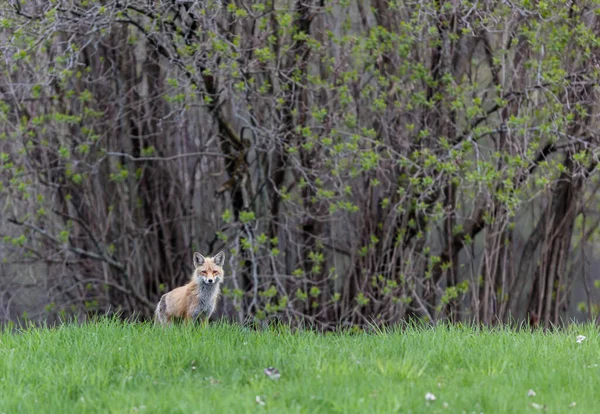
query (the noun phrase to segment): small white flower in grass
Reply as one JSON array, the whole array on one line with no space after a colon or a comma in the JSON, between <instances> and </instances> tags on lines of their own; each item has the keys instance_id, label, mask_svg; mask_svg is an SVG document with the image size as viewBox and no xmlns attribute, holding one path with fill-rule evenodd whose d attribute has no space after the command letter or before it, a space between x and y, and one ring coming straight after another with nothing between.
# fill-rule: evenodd
<instances>
[{"instance_id":1,"label":"small white flower in grass","mask_svg":"<svg viewBox=\"0 0 600 414\"><path fill-rule=\"evenodd\" d=\"M272 367L269 367L264 369L264 373L270 378L274 380L276 380L280 378L280 374L278 370L276 368Z\"/></svg>"},{"instance_id":2,"label":"small white flower in grass","mask_svg":"<svg viewBox=\"0 0 600 414\"><path fill-rule=\"evenodd\" d=\"M260 396L256 396L256 403L263 406L265 405L265 403L261 398Z\"/></svg>"},{"instance_id":3,"label":"small white flower in grass","mask_svg":"<svg viewBox=\"0 0 600 414\"><path fill-rule=\"evenodd\" d=\"M578 335L580 336L577 336L576 341L577 343L581 343L586 340L586 337L582 335Z\"/></svg>"},{"instance_id":4,"label":"small white flower in grass","mask_svg":"<svg viewBox=\"0 0 600 414\"><path fill-rule=\"evenodd\" d=\"M528 394L527 392L528 397L532 397L536 396L536 392L533 390L532 389L528 390Z\"/></svg>"},{"instance_id":5,"label":"small white flower in grass","mask_svg":"<svg viewBox=\"0 0 600 414\"><path fill-rule=\"evenodd\" d=\"M448 408L449 406L450 405L446 402L444 402L443 405L444 408Z\"/></svg>"},{"instance_id":6,"label":"small white flower in grass","mask_svg":"<svg viewBox=\"0 0 600 414\"><path fill-rule=\"evenodd\" d=\"M426 393L425 397L426 401L434 401L436 400L436 396L434 394L427 392L429 393Z\"/></svg>"},{"instance_id":7,"label":"small white flower in grass","mask_svg":"<svg viewBox=\"0 0 600 414\"><path fill-rule=\"evenodd\" d=\"M535 403L531 403L531 407L532 407L538 410L546 409L546 406L544 405L539 404Z\"/></svg>"},{"instance_id":8,"label":"small white flower in grass","mask_svg":"<svg viewBox=\"0 0 600 414\"><path fill-rule=\"evenodd\" d=\"M569 408L574 408L576 406L576 402L573 402L569 404Z\"/></svg>"}]
</instances>

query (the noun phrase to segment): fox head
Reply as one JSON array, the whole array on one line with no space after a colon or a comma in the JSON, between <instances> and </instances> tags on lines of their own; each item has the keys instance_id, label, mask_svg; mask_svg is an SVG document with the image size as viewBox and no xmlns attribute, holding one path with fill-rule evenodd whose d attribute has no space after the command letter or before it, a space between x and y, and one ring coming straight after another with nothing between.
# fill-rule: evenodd
<instances>
[{"instance_id":1,"label":"fox head","mask_svg":"<svg viewBox=\"0 0 600 414\"><path fill-rule=\"evenodd\" d=\"M224 252L221 251L213 257L206 257L206 258L196 251L193 256L193 261L195 269L194 272L195 276L201 280L204 284L211 285L217 283L221 283L223 280L223 276Z\"/></svg>"}]
</instances>

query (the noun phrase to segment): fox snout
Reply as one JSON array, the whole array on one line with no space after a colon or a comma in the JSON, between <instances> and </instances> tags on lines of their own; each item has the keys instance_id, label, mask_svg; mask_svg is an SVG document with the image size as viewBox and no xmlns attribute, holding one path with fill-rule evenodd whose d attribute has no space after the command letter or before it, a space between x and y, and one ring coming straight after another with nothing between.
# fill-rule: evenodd
<instances>
[{"instance_id":1,"label":"fox snout","mask_svg":"<svg viewBox=\"0 0 600 414\"><path fill-rule=\"evenodd\" d=\"M203 281L207 284L214 284L216 281L216 279L214 278L203 277Z\"/></svg>"}]
</instances>

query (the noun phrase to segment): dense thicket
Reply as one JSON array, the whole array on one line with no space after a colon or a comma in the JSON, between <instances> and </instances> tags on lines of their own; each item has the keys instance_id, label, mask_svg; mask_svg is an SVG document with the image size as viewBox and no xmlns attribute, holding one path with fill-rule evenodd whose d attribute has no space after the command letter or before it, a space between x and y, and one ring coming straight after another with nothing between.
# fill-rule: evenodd
<instances>
[{"instance_id":1,"label":"dense thicket","mask_svg":"<svg viewBox=\"0 0 600 414\"><path fill-rule=\"evenodd\" d=\"M336 325L393 323L408 318L471 320L488 324L520 317L547 326L565 317L573 286L584 285L587 296L581 307L591 319L598 315L596 287L588 263L594 251L586 246L598 228L597 176L599 48L600 18L594 1L335 1L53 0L16 0L0 4L0 198L5 262L35 267L35 284L44 283L48 314L115 309L149 315L162 292L185 282L191 269L193 250L208 254L226 249L228 274L222 312L235 318L300 320L327 328ZM2 316L12 318L10 302L29 280L21 270L9 277L7 268L0 283Z\"/></svg>"}]
</instances>

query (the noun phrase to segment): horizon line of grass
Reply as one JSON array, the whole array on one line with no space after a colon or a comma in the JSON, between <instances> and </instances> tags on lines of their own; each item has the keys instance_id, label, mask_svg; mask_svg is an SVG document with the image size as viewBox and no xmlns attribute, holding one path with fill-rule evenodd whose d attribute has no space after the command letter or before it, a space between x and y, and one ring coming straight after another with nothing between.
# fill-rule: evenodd
<instances>
[{"instance_id":1,"label":"horizon line of grass","mask_svg":"<svg viewBox=\"0 0 600 414\"><path fill-rule=\"evenodd\" d=\"M558 325L552 324L547 328L540 326L532 326L525 320L518 321L514 319L505 322L489 325L472 321L464 321L454 322L447 320L438 321L434 323L421 319L402 320L393 324L379 324L373 321L363 325L343 326L334 326L327 329L311 324L307 320L291 321L274 320L269 322L259 321L249 321L242 323L225 317L209 321L211 326L224 325L239 326L257 331L286 328L292 331L311 331L325 334L338 333L352 334L397 332L409 329L421 329L444 328L452 327L487 332L506 331L519 332L524 331L533 333L538 332L551 333L564 331L568 332L582 326L595 326L600 328L600 324L590 321L583 322L575 320L563 321ZM28 330L32 328L55 328L66 325L78 325L93 324L105 321L112 321L133 324L154 325L153 319L141 317L137 315L123 317L119 312L108 312L87 317L80 321L76 315L65 319L59 318L56 322L50 323L45 320L24 320L10 321L0 324L0 331L23 330ZM198 326L200 322L195 322L191 326Z\"/></svg>"}]
</instances>

